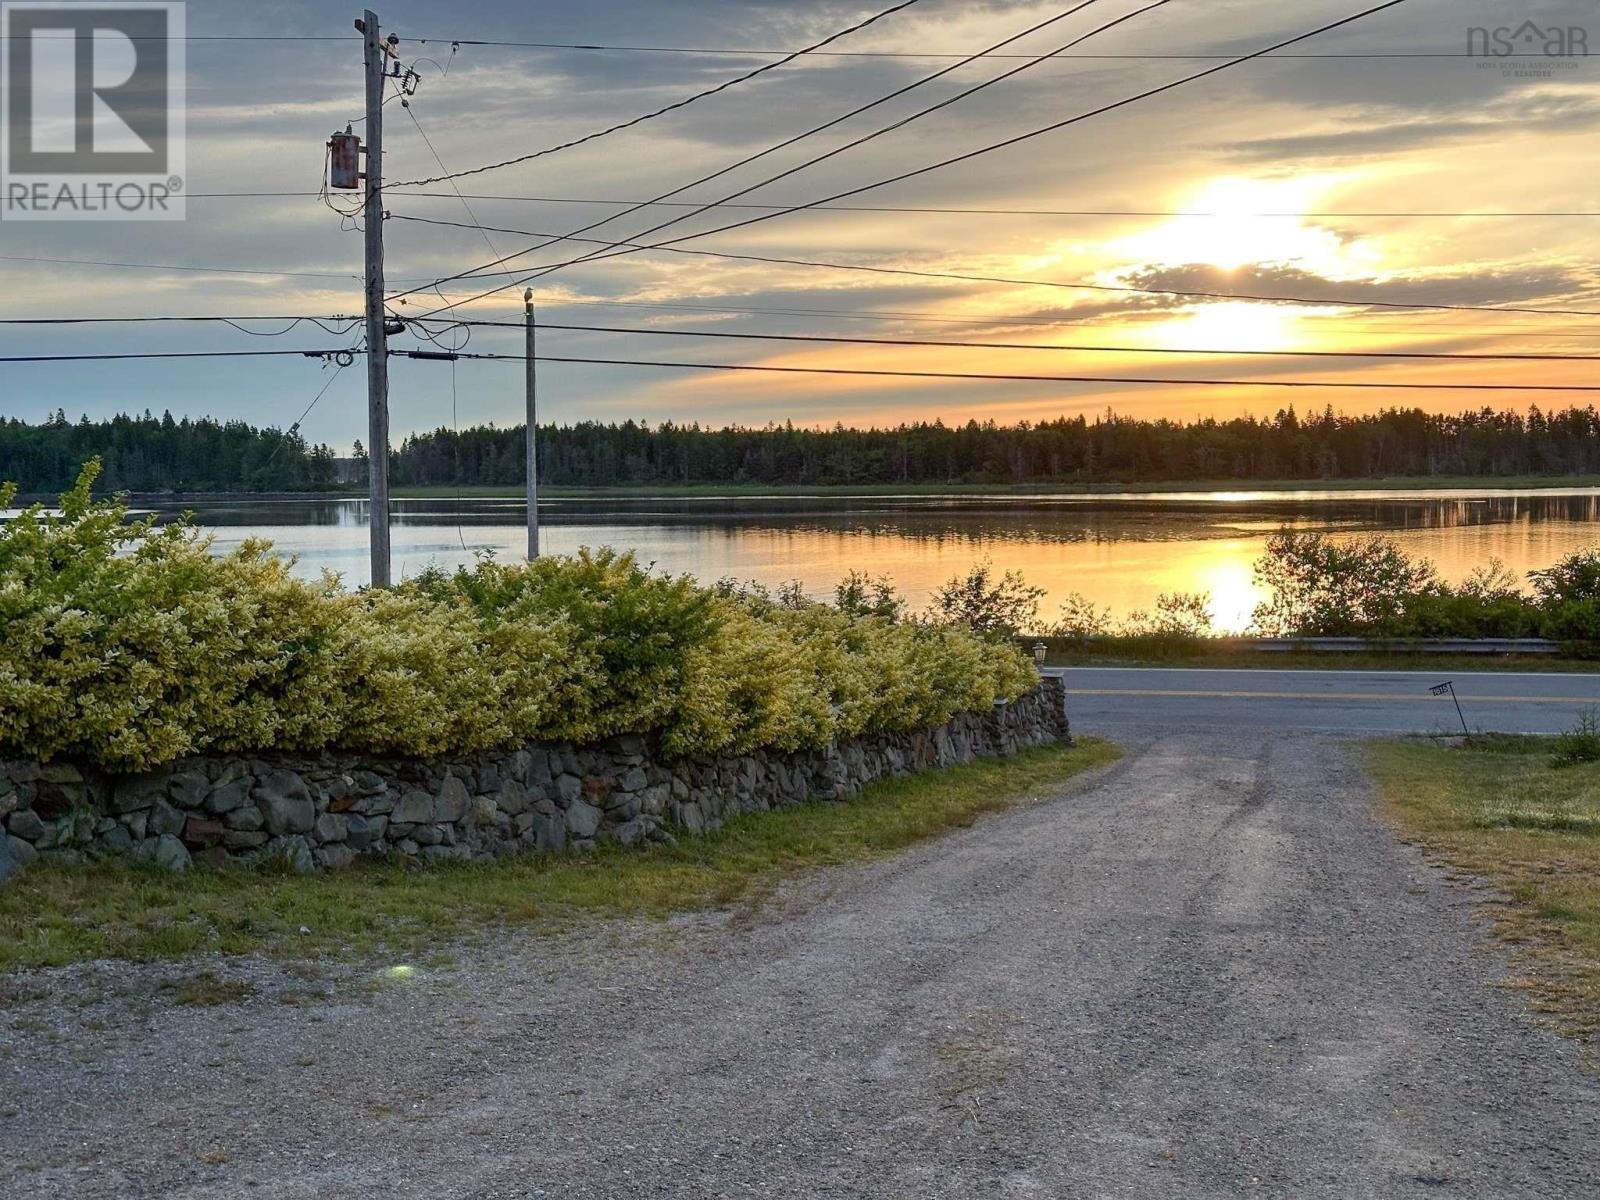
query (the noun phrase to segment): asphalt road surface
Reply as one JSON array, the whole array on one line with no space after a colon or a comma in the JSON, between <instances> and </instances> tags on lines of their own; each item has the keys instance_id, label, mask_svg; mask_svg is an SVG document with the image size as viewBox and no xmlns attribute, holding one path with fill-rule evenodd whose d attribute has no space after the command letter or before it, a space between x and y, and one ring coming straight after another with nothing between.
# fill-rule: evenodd
<instances>
[{"instance_id":1,"label":"asphalt road surface","mask_svg":"<svg viewBox=\"0 0 1600 1200\"><path fill-rule=\"evenodd\" d=\"M1461 672L1074 667L1049 670L1065 677L1069 709L1078 728L1111 731L1126 729L1250 729L1355 733L1461 733L1463 716L1468 730L1516 733L1548 733L1570 728L1584 707L1600 708L1600 674ZM1461 714L1448 695L1432 696L1430 687L1452 680Z\"/></svg>"},{"instance_id":2,"label":"asphalt road surface","mask_svg":"<svg viewBox=\"0 0 1600 1200\"><path fill-rule=\"evenodd\" d=\"M113 966L13 979L0 1019L0 1194L9 1200L259 1198L266 1200L666 1197L1120 1198L1593 1197L1600 1193L1600 1080L1581 1071L1576 1048L1530 1018L1517 993L1496 985L1514 969L1488 942L1475 898L1379 827L1356 748L1346 738L1282 735L1245 719L1232 729L1125 736L1130 754L1110 771L881 864L810 875L749 911L661 923L583 925L565 934L489 933L455 963L391 981L376 964L306 980L269 961L218 961L216 970L258 989L241 1003L185 1007L158 986L196 968Z\"/></svg>"}]
</instances>

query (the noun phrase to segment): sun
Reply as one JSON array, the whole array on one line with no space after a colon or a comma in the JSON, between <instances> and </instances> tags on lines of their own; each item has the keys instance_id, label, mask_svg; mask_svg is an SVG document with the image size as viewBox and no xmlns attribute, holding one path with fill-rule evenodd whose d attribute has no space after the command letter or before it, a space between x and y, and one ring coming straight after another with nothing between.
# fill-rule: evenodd
<instances>
[{"instance_id":1,"label":"sun","mask_svg":"<svg viewBox=\"0 0 1600 1200\"><path fill-rule=\"evenodd\" d=\"M1342 180L1336 176L1306 176L1287 179L1215 178L1185 197L1178 207L1184 214L1109 244L1106 249L1114 257L1143 264L1176 265L1202 263L1230 271L1251 263L1289 263L1327 278L1352 278L1370 274L1377 252L1360 240L1351 240L1326 227L1309 223L1304 216L1263 214L1300 214L1315 208L1318 200Z\"/></svg>"}]
</instances>

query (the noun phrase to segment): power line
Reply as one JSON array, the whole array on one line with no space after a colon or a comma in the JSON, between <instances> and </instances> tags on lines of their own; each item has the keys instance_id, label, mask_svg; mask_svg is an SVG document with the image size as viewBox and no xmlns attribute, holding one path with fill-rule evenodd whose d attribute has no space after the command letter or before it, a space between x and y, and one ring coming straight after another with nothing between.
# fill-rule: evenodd
<instances>
[{"instance_id":1,"label":"power line","mask_svg":"<svg viewBox=\"0 0 1600 1200\"><path fill-rule=\"evenodd\" d=\"M568 331L739 340L917 347L934 347L1142 354L1289 357L1475 361L1600 361L1600 355L1533 353L1464 353L1442 352L1274 350L1252 349L1243 350L971 341L898 338L858 338L854 337L599 326L562 323L540 322L537 328ZM523 328L522 323L491 321L449 322L474 327Z\"/></svg>"},{"instance_id":2,"label":"power line","mask_svg":"<svg viewBox=\"0 0 1600 1200\"><path fill-rule=\"evenodd\" d=\"M837 193L776 213L764 214L727 225L673 239L673 243L695 239L765 221L821 203L830 203L979 157L1079 123L1185 86L1262 56L1342 27L1403 4L1407 0L1384 0L1384 2L1240 57L1000 141L914 169ZM533 278L584 259L577 259L548 265L512 283L504 284L459 303L465 304L526 283ZM632 253L632 249L613 250L609 256Z\"/></svg>"},{"instance_id":3,"label":"power line","mask_svg":"<svg viewBox=\"0 0 1600 1200\"><path fill-rule=\"evenodd\" d=\"M453 181L455 176L451 174L420 122L408 100L402 99L402 106L412 121L427 148L443 174L441 178L449 182L455 195L465 210L472 224L479 232L492 255L498 255L499 251L494 245L487 232L477 217L470 203Z\"/></svg>"},{"instance_id":4,"label":"power line","mask_svg":"<svg viewBox=\"0 0 1600 1200\"><path fill-rule=\"evenodd\" d=\"M359 273L311 272L229 266L206 266L183 264L94 260L58 257L0 255L0 261L55 265L89 266L93 267L242 275L349 280L363 278ZM395 282L423 281L432 277L399 277Z\"/></svg>"},{"instance_id":5,"label":"power line","mask_svg":"<svg viewBox=\"0 0 1600 1200\"><path fill-rule=\"evenodd\" d=\"M309 42L336 42L359 41L359 37L350 35L247 35L243 34L223 35L187 34L178 39L165 34L124 34L119 32L119 36L129 41L150 41L167 42L177 40L188 42L304 43ZM29 41L75 41L76 34L55 35L30 33ZM0 35L0 45L10 41L10 35Z\"/></svg>"},{"instance_id":6,"label":"power line","mask_svg":"<svg viewBox=\"0 0 1600 1200\"><path fill-rule=\"evenodd\" d=\"M971 57L922 77L839 115L755 152L727 165L653 197L653 202L663 201L718 178L840 124L945 76L972 61ZM1006 46L1067 18L1097 0L1085 0L1077 5L1034 24L1023 30L988 47L991 51ZM435 281L437 286L474 271L503 264L515 258L542 248L562 239L552 238L537 246L528 247L513 255L502 257L482 266ZM573 230L567 237L583 234L640 210L650 202L640 202L620 212L609 215Z\"/></svg>"},{"instance_id":7,"label":"power line","mask_svg":"<svg viewBox=\"0 0 1600 1200\"><path fill-rule=\"evenodd\" d=\"M633 366L674 369L934 379L1135 385L1268 387L1273 388L1349 388L1365 390L1534 391L1600 393L1600 385L1496 384L1351 382L1296 380L1191 379L1166 377L1106 376L1069 376L987 373L970 373L784 366L597 358L536 355L534 361L592 365ZM449 354L444 352L395 350L390 353L410 358L527 362L527 356L480 352Z\"/></svg>"},{"instance_id":8,"label":"power line","mask_svg":"<svg viewBox=\"0 0 1600 1200\"><path fill-rule=\"evenodd\" d=\"M1486 306L1301 296L1285 294L1237 293L1087 283L841 263L822 260L690 249L668 244L649 244L565 236L568 241L595 242L601 245L745 261L917 277L1117 293L1160 295L1196 299L1288 303L1321 307L1338 306L1406 310L1487 312L1541 315L1600 317L1600 310L1555 309L1520 306ZM472 228L457 222L391 213L391 219L451 227ZM491 231L544 237L537 232L490 226Z\"/></svg>"},{"instance_id":9,"label":"power line","mask_svg":"<svg viewBox=\"0 0 1600 1200\"><path fill-rule=\"evenodd\" d=\"M1058 209L818 204L811 207L810 211L839 212L1021 216L1193 218L1197 219L1312 218L1336 219L1355 218L1561 218L1600 217L1600 210L1477 211L1222 211L1139 209ZM579 205L608 205L641 207L718 208L749 210L783 210L790 206L749 202L705 202L579 197L534 196L466 193L465 199ZM301 196L315 193L190 193L188 199L233 196ZM419 198L454 198L456 193L397 191L385 188L389 195Z\"/></svg>"},{"instance_id":10,"label":"power line","mask_svg":"<svg viewBox=\"0 0 1600 1200\"><path fill-rule=\"evenodd\" d=\"M316 406L331 388L348 363L340 362L335 362L333 372L290 428L288 432L292 435L298 432L301 426Z\"/></svg>"},{"instance_id":11,"label":"power line","mask_svg":"<svg viewBox=\"0 0 1600 1200\"><path fill-rule=\"evenodd\" d=\"M1262 380L1119 376L1066 376L996 373L965 373L853 368L833 368L640 360L537 355L534 361L594 365L634 366L676 369L934 379L1138 385L1271 387L1276 388L1349 388L1367 390L1526 391L1589 393L1600 392L1600 385L1557 385L1538 383L1497 384L1469 383L1403 383L1354 381ZM25 363L247 357L298 357L340 360L365 352L359 348L349 347L327 350L292 350L173 352L127 352L90 354L2 356L0 362ZM527 356L477 352L393 350L391 354L412 359L506 361L527 362Z\"/></svg>"},{"instance_id":12,"label":"power line","mask_svg":"<svg viewBox=\"0 0 1600 1200\"><path fill-rule=\"evenodd\" d=\"M423 45L438 43L461 47L506 48L621 53L645 53L725 57L797 56L874 59L953 59L970 57L965 52L923 50L905 51L883 50L836 51L735 47L708 47L518 41L507 40L409 36L399 38L399 42ZM1484 62L1486 58L1463 51L1431 50L1408 50L1270 54L1259 57L1288 60L1460 60L1472 63ZM165 35L123 34L128 41L183 41L187 43L341 43L361 40L355 35L317 35L187 34L178 39ZM1095 61L1224 61L1233 56L1221 53L1106 53L1082 52L1057 57ZM1021 59L1029 56L1017 53L983 52L975 57L1001 59ZM1559 56L1562 61L1600 57L1600 52L1578 51ZM74 35L35 35L32 40L71 41ZM9 35L0 35L0 45L10 41Z\"/></svg>"},{"instance_id":13,"label":"power line","mask_svg":"<svg viewBox=\"0 0 1600 1200\"><path fill-rule=\"evenodd\" d=\"M847 152L916 121L959 103L995 85L1006 81L1038 66L1052 57L1167 4L1172 0L1152 0L1148 4L1112 19L1070 40L1048 53L1034 56L1022 63L886 125L749 185L721 198L725 200L734 200ZM634 236L644 238L687 220L709 209L707 205L662 221ZM1071 12L1086 8L1096 0L1086 0ZM589 258L599 256L597 251L582 257ZM768 214L761 219L767 219L774 214Z\"/></svg>"},{"instance_id":14,"label":"power line","mask_svg":"<svg viewBox=\"0 0 1600 1200\"><path fill-rule=\"evenodd\" d=\"M841 205L813 204L808 211L882 213L1103 218L1126 217L1220 219L1262 218L1317 219L1490 219L1587 218L1600 217L1600 210L1469 210L1455 211L1385 210L1363 211L1289 210L1221 211L1158 209L1056 209L937 206ZM411 198L452 199L576 205L609 205L641 208L654 206L682 208L701 207L698 202L609 198L416 191L401 191L385 188L386 194ZM187 192L187 199L315 198L321 193L308 191ZM748 210L781 210L788 205L747 202L706 202L708 207Z\"/></svg>"},{"instance_id":15,"label":"power line","mask_svg":"<svg viewBox=\"0 0 1600 1200\"><path fill-rule=\"evenodd\" d=\"M482 39L431 38L403 38L402 41L429 42L447 42L453 45L493 48L517 48L595 52L647 53L717 56L767 56L786 53L780 50L755 48L666 46L610 44L507 41ZM1264 56L1289 60L1373 60L1463 59L1476 63L1484 59L1459 51L1417 51L1299 53ZM1222 60L1231 56L1223 54L1184 53L1090 53L1060 56L1085 60L1188 61ZM965 57L959 52L923 51L820 51L815 57L918 59ZM989 52L979 56L986 58L1013 59L1029 57L1021 54ZM1584 51L1562 57L1576 59L1596 56Z\"/></svg>"},{"instance_id":16,"label":"power line","mask_svg":"<svg viewBox=\"0 0 1600 1200\"><path fill-rule=\"evenodd\" d=\"M1227 62L1019 135L909 171L810 202L675 239L661 245L690 240L770 220L789 212L800 211L816 203L827 203L921 175L1001 149L1127 106L1221 72L1250 60L1319 35L1404 3L1406 0L1386 0L1386 2ZM593 254L566 262L547 265L536 273L540 275L580 261L593 261ZM609 257L633 252L629 250L613 250Z\"/></svg>"},{"instance_id":17,"label":"power line","mask_svg":"<svg viewBox=\"0 0 1600 1200\"><path fill-rule=\"evenodd\" d=\"M901 0L894 5L830 35L816 43L688 97L592 133L528 154L470 169L419 180L396 181L393 186L418 186L478 174L528 161L584 144L664 115L747 82L844 37L864 29L880 20L910 7L921 0Z\"/></svg>"},{"instance_id":18,"label":"power line","mask_svg":"<svg viewBox=\"0 0 1600 1200\"><path fill-rule=\"evenodd\" d=\"M1046 318L1009 314L961 317L903 310L850 311L835 309L796 307L785 308L636 301L609 301L595 298L548 301L547 307L616 307L636 309L705 312L737 315L823 317L854 320L903 321L971 326L977 324L1085 327L1102 328L1101 323L1095 320ZM1600 327L1577 328L1565 326L1559 334L1546 335L1522 325L1494 325L1476 321L1450 322L1431 321L1423 325L1423 329L1499 330L1538 337L1560 338L1600 336ZM1395 326L1363 325L1342 317L1338 325L1341 330L1360 329L1388 334L1397 332ZM1133 315L1148 315L1150 310L1135 310ZM1374 317L1391 315L1380 313Z\"/></svg>"},{"instance_id":19,"label":"power line","mask_svg":"<svg viewBox=\"0 0 1600 1200\"><path fill-rule=\"evenodd\" d=\"M312 272L273 270L254 268L208 266L93 260L53 257L0 255L0 261L63 265L77 265L107 268L150 269L170 271L313 278L348 279L361 277L352 273Z\"/></svg>"},{"instance_id":20,"label":"power line","mask_svg":"<svg viewBox=\"0 0 1600 1200\"><path fill-rule=\"evenodd\" d=\"M321 316L311 315L267 314L263 315L174 315L87 317L0 318L0 325L38 325L47 326L89 324L149 323L232 323L251 321L325 322L336 323L358 321L362 318L338 314Z\"/></svg>"},{"instance_id":21,"label":"power line","mask_svg":"<svg viewBox=\"0 0 1600 1200\"><path fill-rule=\"evenodd\" d=\"M130 360L135 359L186 359L252 357L301 357L339 360L342 356L359 354L366 352L358 348L339 348L330 350L278 350L175 352L147 352L6 356L0 357L0 362L21 363Z\"/></svg>"},{"instance_id":22,"label":"power line","mask_svg":"<svg viewBox=\"0 0 1600 1200\"><path fill-rule=\"evenodd\" d=\"M770 316L822 317L857 320L926 322L970 326L975 324L1030 325L1045 327L1081 327L1098 325L1094 321L1032 317L1002 313L988 318L954 316L902 310L857 311L802 307L787 308L589 299L547 301L551 307L613 307ZM347 315L241 314L237 315L170 315L101 317L96 316L25 318L0 317L0 326L66 326L100 324L179 323L227 323L262 321L356 323L362 318ZM438 323L447 326L523 328L521 323L439 318ZM1508 329L1514 332L1528 332L1527 327L1486 325L1478 321L1426 328ZM603 327L551 324L543 327L602 331ZM1563 329L1559 336L1600 336L1600 331L1584 335L1581 330ZM415 318L414 328L433 323L435 319ZM265 334L243 330L257 336L281 336L288 328ZM1340 329L1375 328L1341 322ZM645 329L617 330L621 332L659 332ZM1229 351L1225 353L1254 353L1245 351ZM1385 333L1393 330L1375 327ZM720 333L715 336L736 336Z\"/></svg>"}]
</instances>

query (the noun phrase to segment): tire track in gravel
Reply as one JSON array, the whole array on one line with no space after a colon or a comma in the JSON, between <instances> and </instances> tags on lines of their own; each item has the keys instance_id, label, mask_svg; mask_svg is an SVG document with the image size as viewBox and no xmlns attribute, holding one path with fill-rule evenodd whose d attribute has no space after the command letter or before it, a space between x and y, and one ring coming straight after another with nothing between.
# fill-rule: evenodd
<instances>
[{"instance_id":1,"label":"tire track in gravel","mask_svg":"<svg viewBox=\"0 0 1600 1200\"><path fill-rule=\"evenodd\" d=\"M0 1194L23 1197L528 1197L878 1197L1595 1196L1600 1175L1600 1083L1578 1070L1576 1048L1533 1022L1495 982L1505 971L1467 894L1387 835L1372 816L1372 790L1344 741L1242 730L1146 737L1122 763L1050 800L994 817L881 864L826 872L792 886L756 918L584 926L564 937L494 936L447 977L379 991L367 1002L288 1007L260 999L230 1010L153 1007L146 1018L119 1015L117 1000L93 1010L107 1025L43 1046L0 1032L0 1091L19 1112L0 1124ZM50 976L57 997L84 973Z\"/></svg>"}]
</instances>

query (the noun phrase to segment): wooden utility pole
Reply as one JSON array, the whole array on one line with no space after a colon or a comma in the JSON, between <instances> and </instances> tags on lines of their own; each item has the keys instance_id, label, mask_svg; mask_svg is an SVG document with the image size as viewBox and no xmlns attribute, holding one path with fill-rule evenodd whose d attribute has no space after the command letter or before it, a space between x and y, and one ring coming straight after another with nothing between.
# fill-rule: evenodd
<instances>
[{"instance_id":1,"label":"wooden utility pole","mask_svg":"<svg viewBox=\"0 0 1600 1200\"><path fill-rule=\"evenodd\" d=\"M364 204L366 336L367 342L369 429L369 466L371 585L385 587L390 584L390 536L388 372L384 298L382 163L383 141L383 103L388 58L398 54L392 45L381 41L377 14L367 9L356 27L364 36L366 122L365 135L366 163Z\"/></svg>"},{"instance_id":2,"label":"wooden utility pole","mask_svg":"<svg viewBox=\"0 0 1600 1200\"><path fill-rule=\"evenodd\" d=\"M525 325L526 489L528 544L527 558L531 561L537 559L540 553L539 538L537 459L536 367L535 350L536 346L533 295L531 288L525 291Z\"/></svg>"}]
</instances>

